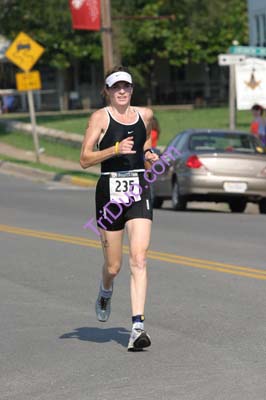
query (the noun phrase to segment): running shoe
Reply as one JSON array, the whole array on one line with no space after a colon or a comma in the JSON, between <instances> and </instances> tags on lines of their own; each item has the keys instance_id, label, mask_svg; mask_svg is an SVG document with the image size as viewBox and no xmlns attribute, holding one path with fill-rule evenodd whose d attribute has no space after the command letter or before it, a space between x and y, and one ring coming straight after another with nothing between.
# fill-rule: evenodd
<instances>
[{"instance_id":1,"label":"running shoe","mask_svg":"<svg viewBox=\"0 0 266 400\"><path fill-rule=\"evenodd\" d=\"M128 351L140 351L144 348L149 347L151 344L151 339L149 335L143 329L139 329L136 327L137 328L132 328L132 330L129 341L128 346Z\"/></svg>"},{"instance_id":2,"label":"running shoe","mask_svg":"<svg viewBox=\"0 0 266 400\"><path fill-rule=\"evenodd\" d=\"M100 322L106 322L109 318L111 311L111 301L112 291L108 291L110 292L110 295L107 297L103 295L106 294L106 291L103 291L100 285L100 288L97 300L95 305L95 309L97 317Z\"/></svg>"}]
</instances>

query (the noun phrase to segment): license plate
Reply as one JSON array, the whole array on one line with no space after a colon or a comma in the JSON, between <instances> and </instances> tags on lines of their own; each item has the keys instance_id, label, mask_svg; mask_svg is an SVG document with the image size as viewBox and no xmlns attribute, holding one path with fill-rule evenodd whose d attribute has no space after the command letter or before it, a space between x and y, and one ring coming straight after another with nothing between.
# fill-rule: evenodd
<instances>
[{"instance_id":1,"label":"license plate","mask_svg":"<svg viewBox=\"0 0 266 400\"><path fill-rule=\"evenodd\" d=\"M224 182L223 186L225 191L227 192L236 193L242 193L246 192L247 188L247 183L243 182Z\"/></svg>"}]
</instances>

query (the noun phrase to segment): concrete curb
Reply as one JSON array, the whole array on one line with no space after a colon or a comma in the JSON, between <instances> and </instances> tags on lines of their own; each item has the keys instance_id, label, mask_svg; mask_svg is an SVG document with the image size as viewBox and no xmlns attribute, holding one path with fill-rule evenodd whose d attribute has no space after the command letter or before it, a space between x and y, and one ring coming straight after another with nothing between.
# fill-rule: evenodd
<instances>
[{"instance_id":1,"label":"concrete curb","mask_svg":"<svg viewBox=\"0 0 266 400\"><path fill-rule=\"evenodd\" d=\"M27 178L32 180L43 181L48 181L59 182L73 185L83 187L96 187L96 181L90 179L56 173L47 171L43 171L39 169L31 167L21 165L0 159L0 173L8 175L14 175L18 177Z\"/></svg>"},{"instance_id":2,"label":"concrete curb","mask_svg":"<svg viewBox=\"0 0 266 400\"><path fill-rule=\"evenodd\" d=\"M62 182L68 183L72 185L83 187L96 187L96 185L97 181L96 181L89 179L77 177L74 177L70 175L66 175L62 177Z\"/></svg>"}]
</instances>

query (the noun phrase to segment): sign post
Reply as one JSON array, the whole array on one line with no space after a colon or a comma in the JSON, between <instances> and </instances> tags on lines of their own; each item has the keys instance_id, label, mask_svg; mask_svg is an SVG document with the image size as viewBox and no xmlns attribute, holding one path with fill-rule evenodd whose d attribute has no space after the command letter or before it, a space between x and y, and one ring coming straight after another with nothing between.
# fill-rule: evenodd
<instances>
[{"instance_id":1,"label":"sign post","mask_svg":"<svg viewBox=\"0 0 266 400\"><path fill-rule=\"evenodd\" d=\"M29 72L33 66L44 52L45 49L27 35L21 31L7 50L5 56L11 61L26 72L24 73L17 73L16 75L17 89L23 91L27 91L28 103L29 107L33 138L36 157L36 162L40 162L40 156L38 134L37 135L33 92L31 91L41 89L41 81L39 71L35 71Z\"/></svg>"},{"instance_id":2,"label":"sign post","mask_svg":"<svg viewBox=\"0 0 266 400\"><path fill-rule=\"evenodd\" d=\"M16 83L18 91L27 91L27 95L31 121L33 138L35 150L36 157L36 161L38 162L40 161L39 152L40 154L39 147L39 141L37 132L36 127L36 121L34 104L33 91L31 90L37 90L41 89L41 82L40 75L39 71L30 71L32 72L20 73L16 73Z\"/></svg>"},{"instance_id":3,"label":"sign post","mask_svg":"<svg viewBox=\"0 0 266 400\"><path fill-rule=\"evenodd\" d=\"M220 66L229 66L229 128L233 130L236 129L236 81L235 66L240 64L244 62L246 58L245 56L232 54L233 55L224 54L222 54L218 56L218 62Z\"/></svg>"},{"instance_id":4,"label":"sign post","mask_svg":"<svg viewBox=\"0 0 266 400\"><path fill-rule=\"evenodd\" d=\"M236 128L236 90L235 71L235 66L236 65L233 64L229 65L229 111L230 109L229 116L229 128L233 130L237 129Z\"/></svg>"},{"instance_id":5,"label":"sign post","mask_svg":"<svg viewBox=\"0 0 266 400\"><path fill-rule=\"evenodd\" d=\"M34 103L33 94L32 90L28 90L27 93L28 102L29 106L31 123L32 127L33 138L35 150L36 158L36 162L40 163L40 158L39 154L40 154L39 146L39 142L38 135L36 129L36 121Z\"/></svg>"}]
</instances>

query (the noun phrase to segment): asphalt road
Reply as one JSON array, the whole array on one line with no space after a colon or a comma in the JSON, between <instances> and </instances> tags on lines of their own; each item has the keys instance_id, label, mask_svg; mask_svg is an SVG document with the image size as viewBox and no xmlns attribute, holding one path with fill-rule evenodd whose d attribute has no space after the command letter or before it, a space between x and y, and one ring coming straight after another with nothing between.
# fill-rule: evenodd
<instances>
[{"instance_id":1,"label":"asphalt road","mask_svg":"<svg viewBox=\"0 0 266 400\"><path fill-rule=\"evenodd\" d=\"M125 253L122 272L116 280L111 319L104 325L96 321L94 310L102 261L101 249L94 233L83 229L83 225L89 217L94 215L93 190L64 187L58 184L32 182L0 175L0 246L1 256L0 279L0 400L147 400L266 400L266 290L265 233L266 217L255 213L232 214L228 212L194 209L181 213L166 207L155 212L151 248L149 255L149 287L146 311L146 327L152 338L152 347L140 353L128 353L126 349L130 329L129 270Z\"/></svg>"}]
</instances>

